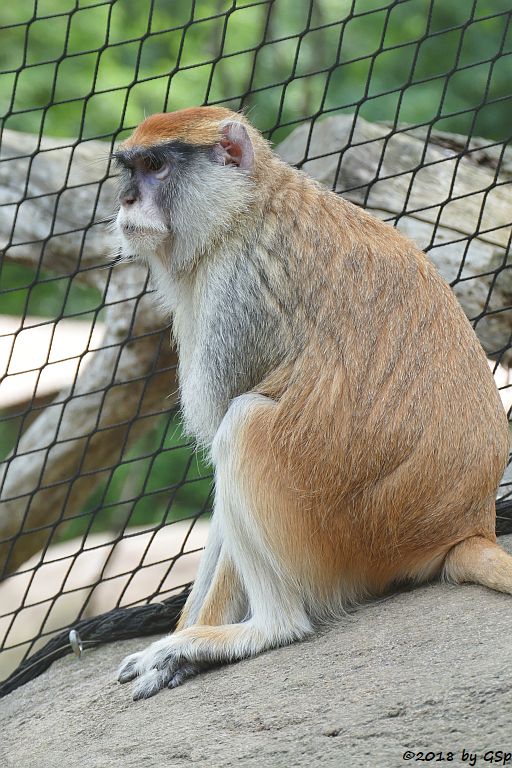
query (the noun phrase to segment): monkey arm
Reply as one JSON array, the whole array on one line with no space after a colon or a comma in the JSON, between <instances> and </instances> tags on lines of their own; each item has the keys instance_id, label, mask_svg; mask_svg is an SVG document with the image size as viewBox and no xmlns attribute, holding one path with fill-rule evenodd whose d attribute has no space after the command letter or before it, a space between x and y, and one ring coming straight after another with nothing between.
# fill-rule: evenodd
<instances>
[{"instance_id":1,"label":"monkey arm","mask_svg":"<svg viewBox=\"0 0 512 768\"><path fill-rule=\"evenodd\" d=\"M259 506L253 482L255 462L240 460L245 450L256 450L255 456L262 454L266 460L273 455L266 433L255 426L272 416L276 403L268 398L252 393L235 398L221 424L212 447L217 483L214 535L210 549L209 564L202 569L195 592L195 596L191 595L190 606L176 633L154 643L145 650L128 656L121 665L119 672L120 683L135 679L134 699L152 696L164 687L175 687L205 666L248 657L270 648L289 643L310 633L312 629L298 584L288 577L277 549L268 545L268 539L275 541L281 532L277 515L270 521L266 516L274 498ZM221 527L224 535L212 582L199 609L199 599L204 589ZM294 549L295 543L288 535L285 545Z\"/></svg>"}]
</instances>

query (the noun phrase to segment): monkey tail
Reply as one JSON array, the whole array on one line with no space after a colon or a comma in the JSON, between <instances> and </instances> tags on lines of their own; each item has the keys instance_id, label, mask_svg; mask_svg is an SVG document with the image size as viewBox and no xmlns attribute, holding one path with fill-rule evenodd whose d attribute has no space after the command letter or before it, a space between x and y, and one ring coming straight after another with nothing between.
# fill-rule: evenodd
<instances>
[{"instance_id":1,"label":"monkey tail","mask_svg":"<svg viewBox=\"0 0 512 768\"><path fill-rule=\"evenodd\" d=\"M501 592L512 594L512 556L506 552L496 543L482 536L473 536L462 541L454 546L449 552L445 560L442 573L443 579L455 583L469 582L482 585Z\"/></svg>"}]
</instances>

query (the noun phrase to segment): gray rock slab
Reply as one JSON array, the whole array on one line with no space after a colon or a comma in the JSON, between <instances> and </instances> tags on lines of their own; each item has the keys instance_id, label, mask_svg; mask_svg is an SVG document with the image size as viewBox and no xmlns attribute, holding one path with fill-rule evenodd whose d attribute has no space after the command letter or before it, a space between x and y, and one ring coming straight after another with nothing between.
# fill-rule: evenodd
<instances>
[{"instance_id":1,"label":"gray rock slab","mask_svg":"<svg viewBox=\"0 0 512 768\"><path fill-rule=\"evenodd\" d=\"M425 762L404 759L404 752L454 752L453 760L427 759L435 764L470 765L469 752L477 755L474 765L490 765L489 752L501 750L512 752L512 597L478 587L432 584L366 605L347 618L309 640L234 665L203 674L174 691L166 690L151 699L133 703L129 686L120 686L115 679L116 667L124 655L148 644L146 639L116 643L86 652L81 661L70 656L55 663L46 673L0 701L0 765L19 768L61 768L65 766L148 768L167 766L242 766L271 768L369 766L392 767ZM511 550L512 537L500 540Z\"/></svg>"}]
</instances>

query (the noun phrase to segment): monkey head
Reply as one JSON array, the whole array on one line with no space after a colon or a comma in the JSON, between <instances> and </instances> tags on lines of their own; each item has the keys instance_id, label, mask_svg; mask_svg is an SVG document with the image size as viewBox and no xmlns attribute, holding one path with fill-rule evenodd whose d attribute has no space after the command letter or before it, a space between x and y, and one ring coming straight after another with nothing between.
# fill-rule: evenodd
<instances>
[{"instance_id":1,"label":"monkey head","mask_svg":"<svg viewBox=\"0 0 512 768\"><path fill-rule=\"evenodd\" d=\"M253 177L260 155L270 152L265 141L241 114L219 107L202 107L155 115L145 119L113 155L120 172L119 209L116 224L123 256L139 258L148 263L153 272L156 257L167 272L177 274L189 271L213 241L222 240L240 225L241 216L252 202L255 186Z\"/></svg>"}]
</instances>

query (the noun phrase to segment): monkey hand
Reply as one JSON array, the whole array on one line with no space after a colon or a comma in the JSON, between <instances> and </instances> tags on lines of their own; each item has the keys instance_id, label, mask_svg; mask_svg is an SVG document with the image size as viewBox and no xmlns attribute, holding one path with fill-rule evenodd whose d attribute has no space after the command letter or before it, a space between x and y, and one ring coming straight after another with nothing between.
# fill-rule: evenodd
<instances>
[{"instance_id":1,"label":"monkey hand","mask_svg":"<svg viewBox=\"0 0 512 768\"><path fill-rule=\"evenodd\" d=\"M126 656L118 669L118 680L122 683L134 680L133 695L134 700L151 697L164 688L174 688L179 686L187 679L196 675L208 665L190 661L185 657L178 636L178 632L153 643L144 650Z\"/></svg>"}]
</instances>

